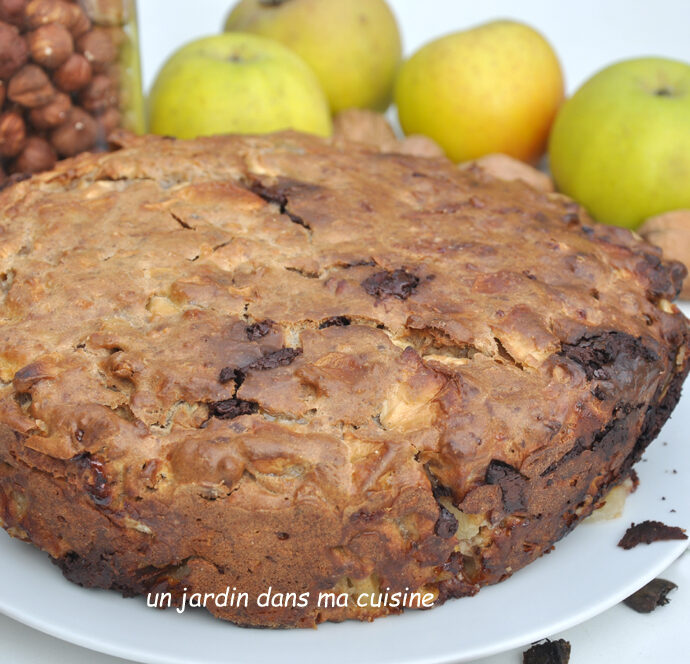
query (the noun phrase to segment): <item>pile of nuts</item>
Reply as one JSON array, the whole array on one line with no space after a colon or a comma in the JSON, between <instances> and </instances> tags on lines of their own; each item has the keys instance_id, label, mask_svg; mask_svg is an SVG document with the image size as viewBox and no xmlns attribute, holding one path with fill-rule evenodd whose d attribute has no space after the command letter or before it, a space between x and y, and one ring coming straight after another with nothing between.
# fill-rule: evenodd
<instances>
[{"instance_id":1,"label":"pile of nuts","mask_svg":"<svg viewBox=\"0 0 690 664\"><path fill-rule=\"evenodd\" d=\"M118 61L119 40L125 35L116 20L99 25L94 19L98 18L93 9L108 10L122 18L124 0L0 0L0 183L9 175L33 173L52 168L58 158L70 157L87 150L103 148L105 136L121 123L119 104Z\"/></svg>"}]
</instances>

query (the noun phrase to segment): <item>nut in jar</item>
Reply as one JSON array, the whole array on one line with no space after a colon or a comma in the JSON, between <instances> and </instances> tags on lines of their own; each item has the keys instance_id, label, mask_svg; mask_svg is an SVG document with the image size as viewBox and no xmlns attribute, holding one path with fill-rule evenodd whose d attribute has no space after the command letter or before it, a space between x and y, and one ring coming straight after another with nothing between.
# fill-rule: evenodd
<instances>
[{"instance_id":1,"label":"nut in jar","mask_svg":"<svg viewBox=\"0 0 690 664\"><path fill-rule=\"evenodd\" d=\"M135 0L0 0L0 183L7 178L16 179L53 167L57 159L75 156L81 152L106 149L108 132L120 127L139 133L144 131L144 119L135 6Z\"/></svg>"}]
</instances>

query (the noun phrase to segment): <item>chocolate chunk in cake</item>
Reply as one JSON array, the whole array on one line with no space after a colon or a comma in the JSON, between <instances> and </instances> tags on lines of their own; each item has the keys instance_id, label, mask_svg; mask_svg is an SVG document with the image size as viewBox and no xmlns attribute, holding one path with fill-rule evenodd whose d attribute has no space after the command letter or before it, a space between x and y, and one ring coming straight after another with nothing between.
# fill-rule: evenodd
<instances>
[{"instance_id":1,"label":"chocolate chunk in cake","mask_svg":"<svg viewBox=\"0 0 690 664\"><path fill-rule=\"evenodd\" d=\"M209 411L212 416L221 419L232 419L244 415L248 415L258 411L258 404L254 402L234 398L223 400L209 404Z\"/></svg>"},{"instance_id":2,"label":"chocolate chunk in cake","mask_svg":"<svg viewBox=\"0 0 690 664\"><path fill-rule=\"evenodd\" d=\"M377 298L383 298L391 296L403 300L408 298L415 290L420 282L420 278L402 269L397 269L391 272L387 271L375 273L362 282L362 286L367 293Z\"/></svg>"}]
</instances>

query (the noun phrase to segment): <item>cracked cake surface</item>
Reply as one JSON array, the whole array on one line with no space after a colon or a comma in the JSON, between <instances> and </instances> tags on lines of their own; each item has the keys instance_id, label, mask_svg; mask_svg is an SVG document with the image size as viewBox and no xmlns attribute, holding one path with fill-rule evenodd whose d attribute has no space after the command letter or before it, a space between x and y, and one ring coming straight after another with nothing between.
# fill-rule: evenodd
<instances>
[{"instance_id":1,"label":"cracked cake surface","mask_svg":"<svg viewBox=\"0 0 690 664\"><path fill-rule=\"evenodd\" d=\"M104 155L84 155L0 193L0 525L48 552L71 581L133 595L151 592L220 592L230 585L254 597L267 589L298 593L424 590L439 603L502 580L546 551L596 507L607 490L623 481L675 406L688 368L688 324L672 303L686 272L629 231L594 224L573 201L438 160L374 152L362 146L286 133L259 137L216 137L191 141L121 136L122 150ZM346 607L207 607L217 616L243 625L310 626L325 620L371 619L400 609L351 603Z\"/></svg>"}]
</instances>

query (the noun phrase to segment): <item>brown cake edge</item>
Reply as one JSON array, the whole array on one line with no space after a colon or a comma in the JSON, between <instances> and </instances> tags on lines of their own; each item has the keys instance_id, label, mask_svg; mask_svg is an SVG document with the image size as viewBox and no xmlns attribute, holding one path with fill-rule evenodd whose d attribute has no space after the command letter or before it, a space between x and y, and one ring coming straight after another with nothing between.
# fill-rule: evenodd
<instances>
[{"instance_id":1,"label":"brown cake edge","mask_svg":"<svg viewBox=\"0 0 690 664\"><path fill-rule=\"evenodd\" d=\"M653 401L641 414L637 408L604 426L609 442L594 450L586 473L577 455L559 467L551 489L543 489L542 499L552 507L538 519L524 519L512 516L490 530L485 546L468 554L455 551L455 539L438 537L434 530L444 511L430 482L401 497L393 508L400 517L421 513L425 535L414 547L423 553L411 556L399 546L391 546L385 552L367 551L382 561L376 573L394 589L407 588L434 592L437 605L449 598L473 595L480 587L501 581L551 549L553 545L593 511L608 491L631 475L632 467L660 430L680 398L681 387L690 367L687 360L658 387ZM202 559L177 557L172 550L167 564L151 565L151 553L146 535L118 527L84 495L79 486L66 480L66 463L28 451L43 468L31 468L15 454L22 446L22 436L4 425L0 425L0 476L0 516L6 529L14 536L28 540L49 552L67 579L85 587L117 590L127 597L170 591L177 604L182 592L214 592L236 585L223 569ZM306 610L269 609L230 610L207 606L218 617L246 626L312 626L325 621L340 621L350 618L365 620L400 611L387 608L331 608L310 606ZM332 560L330 569L323 569L323 563L306 554L278 584L269 576L253 578L252 587L241 586L255 596L271 584L275 592L299 591L302 580L312 574L310 591L314 597L320 591L341 591L344 586L331 583L343 571ZM302 540L311 532L314 542L301 542L301 551L317 551L323 538L333 536L338 524L330 523L331 528L302 528ZM280 519L298 526L318 517L300 513L293 505ZM268 536L275 536L277 525L268 523L264 533L256 537L257 549L268 546ZM50 526L65 519L58 512L65 503L73 506L70 521L57 529ZM617 469L607 469L613 455L623 459ZM67 542L77 543L76 550L58 553ZM542 488L533 483L531 489L535 494ZM163 517L159 528L165 533Z\"/></svg>"}]
</instances>

